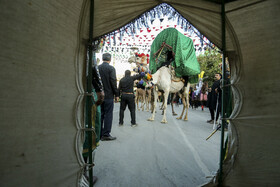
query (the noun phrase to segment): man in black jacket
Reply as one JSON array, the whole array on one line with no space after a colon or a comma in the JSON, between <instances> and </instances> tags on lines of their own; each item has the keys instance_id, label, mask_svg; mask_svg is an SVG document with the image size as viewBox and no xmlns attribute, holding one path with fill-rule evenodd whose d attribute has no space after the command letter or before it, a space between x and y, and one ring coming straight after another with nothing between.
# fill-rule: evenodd
<instances>
[{"instance_id":1,"label":"man in black jacket","mask_svg":"<svg viewBox=\"0 0 280 187\"><path fill-rule=\"evenodd\" d=\"M135 116L135 98L133 90L134 82L137 79L139 79L145 75L144 71L140 74L133 76L131 76L131 74L130 70L126 70L125 73L125 77L124 77L120 80L119 87L119 95L121 95L120 111L119 116L119 125L122 126L123 124L124 112L126 108L127 104L130 111L131 119L131 126L133 127L137 126Z\"/></svg>"},{"instance_id":2,"label":"man in black jacket","mask_svg":"<svg viewBox=\"0 0 280 187\"><path fill-rule=\"evenodd\" d=\"M216 73L218 74L215 74L215 80L216 80L213 84L211 88L211 92L207 94L209 94L208 105L210 112L211 115L211 119L206 122L213 124L215 119L217 121L219 117L219 113L221 112L221 92L220 83L222 76L220 73ZM216 116L216 117L214 120L215 110L217 111ZM217 103L218 101L218 105ZM216 108L217 107L219 108Z\"/></svg>"},{"instance_id":3,"label":"man in black jacket","mask_svg":"<svg viewBox=\"0 0 280 187\"><path fill-rule=\"evenodd\" d=\"M114 95L116 100L118 100L118 94L117 85L116 72L114 67L108 64L111 62L111 55L108 53L104 53L102 59L103 57L103 62L102 64L98 66L99 71L103 85L104 89L105 97L104 101L101 106L101 140L114 140L117 138L110 135L112 126L113 117L114 99Z\"/></svg>"}]
</instances>

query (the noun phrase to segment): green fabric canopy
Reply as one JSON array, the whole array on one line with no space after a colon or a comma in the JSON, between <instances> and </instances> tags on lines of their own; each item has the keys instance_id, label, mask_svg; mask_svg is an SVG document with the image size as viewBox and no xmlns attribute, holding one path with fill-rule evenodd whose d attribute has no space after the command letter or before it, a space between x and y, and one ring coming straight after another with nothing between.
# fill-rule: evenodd
<instances>
[{"instance_id":1,"label":"green fabric canopy","mask_svg":"<svg viewBox=\"0 0 280 187\"><path fill-rule=\"evenodd\" d=\"M174 28L168 28L159 33L158 35L154 40L151 47L150 60L149 67L152 73L155 73L158 67L160 67L161 63L166 60L165 55L168 50L172 50L175 55L175 61L172 62L172 64L175 68L176 76L180 77L185 76L196 77L200 72L200 66L197 60L194 49L192 39L189 38L180 33L179 31Z\"/></svg>"}]
</instances>

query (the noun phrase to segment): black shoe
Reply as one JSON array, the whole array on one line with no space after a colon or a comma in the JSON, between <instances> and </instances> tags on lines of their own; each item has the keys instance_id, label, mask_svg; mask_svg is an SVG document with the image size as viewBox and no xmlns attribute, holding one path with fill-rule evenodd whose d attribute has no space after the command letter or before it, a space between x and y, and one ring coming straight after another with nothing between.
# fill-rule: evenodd
<instances>
[{"instance_id":1,"label":"black shoe","mask_svg":"<svg viewBox=\"0 0 280 187\"><path fill-rule=\"evenodd\" d=\"M119 126L123 126L123 123L119 123Z\"/></svg>"},{"instance_id":2,"label":"black shoe","mask_svg":"<svg viewBox=\"0 0 280 187\"><path fill-rule=\"evenodd\" d=\"M104 141L109 141L116 140L116 137L112 137L111 135L109 136L102 136L101 140Z\"/></svg>"},{"instance_id":3,"label":"black shoe","mask_svg":"<svg viewBox=\"0 0 280 187\"><path fill-rule=\"evenodd\" d=\"M207 123L213 123L214 120L210 119L212 120L207 120Z\"/></svg>"}]
</instances>

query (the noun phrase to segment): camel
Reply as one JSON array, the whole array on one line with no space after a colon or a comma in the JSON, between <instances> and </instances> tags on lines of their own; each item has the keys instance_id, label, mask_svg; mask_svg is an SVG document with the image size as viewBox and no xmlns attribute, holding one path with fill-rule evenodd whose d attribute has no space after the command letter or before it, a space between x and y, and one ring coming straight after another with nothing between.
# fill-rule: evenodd
<instances>
[{"instance_id":1,"label":"camel","mask_svg":"<svg viewBox=\"0 0 280 187\"><path fill-rule=\"evenodd\" d=\"M188 120L187 116L188 112L189 104L189 99L188 97L190 85L188 82L185 87L185 85L184 81L179 78L175 77L175 72L172 68L171 66L167 67L163 66L155 72L152 76L153 77L152 82L154 85L158 87L158 89L163 91L164 100L163 101L164 105L163 106L163 117L161 123L167 123L166 116L167 100L169 93L174 93L179 92L182 88L184 97L183 102L183 109L181 115L176 119L182 119L183 116L186 109L184 120ZM154 121L155 116L155 112L157 105L157 99L155 99L154 102L153 107L153 111L152 116L147 120L151 121ZM157 92L155 90L154 93L154 98L158 98Z\"/></svg>"},{"instance_id":2,"label":"camel","mask_svg":"<svg viewBox=\"0 0 280 187\"><path fill-rule=\"evenodd\" d=\"M145 85L146 94L145 101L146 107L146 111L150 111L150 104L151 106L151 110L152 108L152 90L153 86L150 81L148 81L146 87Z\"/></svg>"},{"instance_id":3,"label":"camel","mask_svg":"<svg viewBox=\"0 0 280 187\"><path fill-rule=\"evenodd\" d=\"M146 99L146 93L145 89L139 88L137 88L136 91L135 98L135 102L137 106L137 109L140 110L141 107L142 111L144 111L144 107ZM141 103L142 103L140 108L139 107L139 99Z\"/></svg>"}]
</instances>

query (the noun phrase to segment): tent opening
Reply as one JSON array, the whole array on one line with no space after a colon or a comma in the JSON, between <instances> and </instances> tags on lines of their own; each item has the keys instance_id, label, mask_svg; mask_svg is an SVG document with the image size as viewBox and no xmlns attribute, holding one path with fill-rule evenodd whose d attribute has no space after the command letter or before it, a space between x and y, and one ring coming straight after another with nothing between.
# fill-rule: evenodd
<instances>
[{"instance_id":1,"label":"tent opening","mask_svg":"<svg viewBox=\"0 0 280 187\"><path fill-rule=\"evenodd\" d=\"M201 56L215 52L221 55L221 51L207 38L202 34L190 23L170 5L163 3L147 12L142 15L128 24L97 39L94 53L92 55L92 62L97 65L101 63L102 55L104 53L111 53L112 57L112 61L111 65L115 67L117 74L118 82L123 76L126 69L134 70L136 62L137 55L142 54L148 54L148 56L152 56L150 47L153 41L160 32L168 28L174 28L179 30L184 36L192 39L196 55ZM204 147L200 144L194 147L183 131L178 124L177 135L182 137L185 143L190 149L195 161L204 175L206 180L202 180L201 184L210 180L206 178L215 176L218 169L218 162L216 164L216 167L210 171L204 162L205 162L197 149ZM215 136L219 136L216 140L214 147L217 148L216 155L216 161L218 161L219 153L220 136L218 132ZM95 140L93 148L94 150L99 143L100 138L98 135L99 132L95 132L93 138ZM198 92L197 88L201 88L202 84L198 82L192 85L193 91ZM228 99L227 105L229 110L227 114L230 112L232 105L232 99ZM194 100L191 106L195 105L195 111L200 103ZM217 120L213 129L219 130L217 123L222 123ZM230 78L229 69L229 63L227 69L227 78ZM118 118L117 108L114 112L115 118ZM143 117L140 111L136 111L138 116ZM102 142L98 151L102 152ZM221 68L218 72L212 72L212 74L221 73ZM89 51L88 52L87 65L90 57ZM182 100L178 98L178 106ZM200 75L202 81L204 75ZM211 80L210 76L205 78ZM187 125L192 122L185 122ZM227 94L231 94L230 89ZM188 118L192 118L191 113ZM87 75L87 81L90 79ZM119 107L117 103L115 108ZM190 98L191 102L194 98ZM213 161L210 162L213 166ZM102 170L100 167L98 171ZM85 71L88 72L89 68ZM211 134L212 130L208 133ZM86 176L92 175L91 173Z\"/></svg>"}]
</instances>

